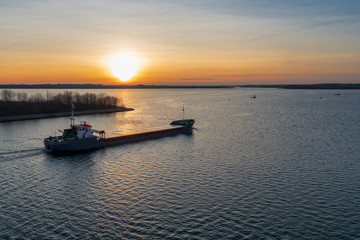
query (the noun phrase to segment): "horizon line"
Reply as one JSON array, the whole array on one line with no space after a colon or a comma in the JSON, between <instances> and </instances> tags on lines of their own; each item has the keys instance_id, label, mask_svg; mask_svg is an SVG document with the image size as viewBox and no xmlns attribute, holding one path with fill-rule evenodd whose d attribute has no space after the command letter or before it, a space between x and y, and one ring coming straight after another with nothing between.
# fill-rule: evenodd
<instances>
[{"instance_id":1,"label":"horizon line","mask_svg":"<svg viewBox=\"0 0 360 240\"><path fill-rule=\"evenodd\" d=\"M150 85L142 84L125 84L119 85L113 84L90 84L92 83L84 84L64 84L60 83L56 84L50 84L44 83L46 84L0 84L0 88L7 89L148 89L181 88L238 88L236 87L245 88L272 88L295 89L360 89L360 83L328 83L306 84L243 84L245 85L237 84L208 85L166 85L148 84Z\"/></svg>"}]
</instances>

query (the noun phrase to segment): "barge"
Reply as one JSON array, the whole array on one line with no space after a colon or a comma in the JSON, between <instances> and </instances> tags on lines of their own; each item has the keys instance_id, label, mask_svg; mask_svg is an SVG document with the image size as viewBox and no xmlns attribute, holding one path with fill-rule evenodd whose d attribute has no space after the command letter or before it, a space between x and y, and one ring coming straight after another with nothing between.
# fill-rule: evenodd
<instances>
[{"instance_id":1,"label":"barge","mask_svg":"<svg viewBox=\"0 0 360 240\"><path fill-rule=\"evenodd\" d=\"M71 123L70 128L62 130L62 136L50 136L44 139L44 143L46 151L51 152L61 152L82 151L107 147L117 145L142 141L181 134L191 134L192 132L193 124L195 123L195 119L186 119L173 121L170 125L172 126L164 129L125 135L107 138L104 130L99 131L91 128L93 127L85 122L80 122L80 124L74 125L73 110L72 110ZM74 108L73 103L72 108Z\"/></svg>"}]
</instances>

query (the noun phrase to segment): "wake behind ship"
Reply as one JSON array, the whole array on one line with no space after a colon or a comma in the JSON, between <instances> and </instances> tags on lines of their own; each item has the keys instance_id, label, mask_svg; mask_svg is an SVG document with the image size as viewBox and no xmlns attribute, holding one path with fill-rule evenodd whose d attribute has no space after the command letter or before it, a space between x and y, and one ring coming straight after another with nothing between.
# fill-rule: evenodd
<instances>
[{"instance_id":1,"label":"wake behind ship","mask_svg":"<svg viewBox=\"0 0 360 240\"><path fill-rule=\"evenodd\" d=\"M62 136L50 136L44 140L45 149L49 152L61 152L82 151L107 147L116 145L142 141L175 135L183 133L188 134L192 133L193 124L195 123L195 119L190 119L176 120L171 123L172 127L164 129L132 134L106 138L104 129L100 131L91 128L93 127L85 122L81 122L80 124L74 125L73 110L74 107L72 103L72 112L70 128L64 130Z\"/></svg>"}]
</instances>

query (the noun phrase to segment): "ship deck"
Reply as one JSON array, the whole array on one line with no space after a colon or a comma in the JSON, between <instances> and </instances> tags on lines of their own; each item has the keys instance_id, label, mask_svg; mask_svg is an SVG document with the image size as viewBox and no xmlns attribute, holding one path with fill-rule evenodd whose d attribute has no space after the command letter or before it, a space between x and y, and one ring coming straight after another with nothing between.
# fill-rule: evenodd
<instances>
[{"instance_id":1,"label":"ship deck","mask_svg":"<svg viewBox=\"0 0 360 240\"><path fill-rule=\"evenodd\" d=\"M127 132L127 134L118 136L114 136L103 139L98 140L100 141L105 142L111 142L121 140L138 138L155 136L160 135L164 135L178 132L182 130L183 130L184 127L182 126L180 127L174 127L166 129L156 130L149 131L143 132Z\"/></svg>"}]
</instances>

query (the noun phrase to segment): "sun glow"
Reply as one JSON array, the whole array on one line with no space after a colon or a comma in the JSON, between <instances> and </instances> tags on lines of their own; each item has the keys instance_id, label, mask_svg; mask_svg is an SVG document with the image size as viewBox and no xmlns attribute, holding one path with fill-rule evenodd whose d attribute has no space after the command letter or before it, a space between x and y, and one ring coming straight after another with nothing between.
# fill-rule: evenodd
<instances>
[{"instance_id":1,"label":"sun glow","mask_svg":"<svg viewBox=\"0 0 360 240\"><path fill-rule=\"evenodd\" d=\"M135 54L133 53L121 53L110 58L109 61L109 67L112 74L115 77L122 81L127 81L136 76L141 67L142 63L141 58Z\"/></svg>"}]
</instances>

